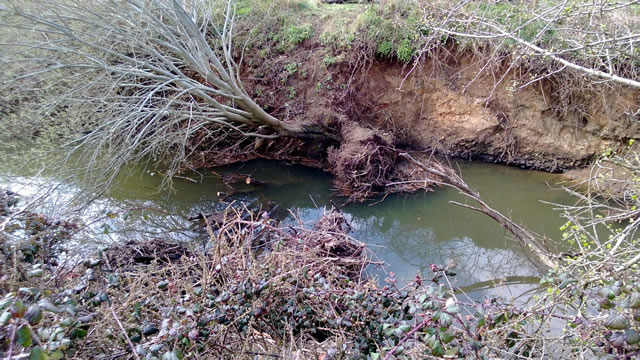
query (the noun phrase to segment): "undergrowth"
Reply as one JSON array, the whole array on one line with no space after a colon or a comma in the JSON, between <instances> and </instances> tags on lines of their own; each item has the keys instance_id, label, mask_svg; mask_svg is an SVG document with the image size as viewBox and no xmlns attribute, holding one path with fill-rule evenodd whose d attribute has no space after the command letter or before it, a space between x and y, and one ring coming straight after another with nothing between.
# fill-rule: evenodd
<instances>
[{"instance_id":1,"label":"undergrowth","mask_svg":"<svg viewBox=\"0 0 640 360\"><path fill-rule=\"evenodd\" d=\"M541 282L548 292L538 292L527 304L508 304L492 298L477 302L468 299L450 284L456 268L431 264L431 277L419 278L401 286L392 272L380 284L363 273L371 261L366 245L347 236L351 226L337 209L326 213L311 226L303 224L282 227L265 213L250 210L238 203L220 212L203 216L202 228L210 240L202 247L191 247L158 239L114 246L82 259L64 257L64 243L76 234L80 224L20 210L20 198L4 190L0 194L1 250L0 350L3 357L42 359L81 358L175 359L220 358L289 358L297 356L321 359L399 359L431 357L468 358L541 357L553 352L564 358L586 355L626 358L639 354L640 287L636 273L585 283L566 267L552 270ZM558 323L565 329L556 335Z\"/></svg>"}]
</instances>

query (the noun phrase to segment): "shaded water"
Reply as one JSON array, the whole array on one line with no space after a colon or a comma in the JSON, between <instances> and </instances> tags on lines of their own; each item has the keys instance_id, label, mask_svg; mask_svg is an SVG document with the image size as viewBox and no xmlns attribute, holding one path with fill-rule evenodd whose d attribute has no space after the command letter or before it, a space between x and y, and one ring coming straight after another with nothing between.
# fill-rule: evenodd
<instances>
[{"instance_id":1,"label":"shaded water","mask_svg":"<svg viewBox=\"0 0 640 360\"><path fill-rule=\"evenodd\" d=\"M516 243L512 241L502 228L483 214L447 203L451 200L467 201L453 189L441 188L434 192L388 196L384 201L373 204L350 204L342 207L353 228L352 236L369 244L376 255L388 265L387 270L395 273L397 278L407 280L419 275L430 277L429 264L446 264L453 259L457 264L455 282L475 298L490 295L518 296L537 285L539 273ZM139 170L136 174L120 181L114 189L83 214L94 216L105 211L136 207L144 207L155 210L134 211L126 220L106 218L98 224L97 228L105 243L133 238L140 239L168 235L185 240L195 237L186 218L201 212L210 212L219 208L220 193L230 191L211 170L190 174L192 181L175 178L174 193L158 192L162 177L149 171ZM562 179L556 175L495 165L460 162L459 166L466 181L481 193L487 202L538 233L556 239L560 238L559 229L563 221L550 205L540 202L570 203L571 199L564 191L550 189ZM330 175L318 170L268 161L253 161L246 164L217 169L218 173L233 171L251 174L253 178L268 182L259 188L244 184L234 187L239 193L227 199L264 204L272 202L278 205L277 211L286 215L289 209L304 221L312 222L334 201L340 205L344 200L332 195ZM378 267L369 270L383 279L386 275ZM21 190L13 177L14 190ZM290 214L284 221L294 221ZM22 186L22 193L29 188Z\"/></svg>"}]
</instances>

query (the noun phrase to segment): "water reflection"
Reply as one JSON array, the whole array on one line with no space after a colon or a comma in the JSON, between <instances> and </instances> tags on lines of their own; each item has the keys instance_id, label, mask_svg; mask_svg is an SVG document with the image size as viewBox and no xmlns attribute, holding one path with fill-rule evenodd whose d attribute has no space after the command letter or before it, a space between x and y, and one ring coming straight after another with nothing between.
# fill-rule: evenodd
<instances>
[{"instance_id":1,"label":"water reflection","mask_svg":"<svg viewBox=\"0 0 640 360\"><path fill-rule=\"evenodd\" d=\"M526 278L531 282L537 282L538 271L518 246L508 238L501 228L487 219L477 219L478 221L465 221L465 214L454 214L460 219L452 221L449 212L455 213L458 209L446 203L440 206L454 208L449 211L442 211L442 215L424 221L420 220L422 226L416 227L400 213L400 218L389 215L377 218L373 215L365 219L352 217L351 221L355 229L354 237L380 246L377 253L388 265L389 270L395 272L399 279L412 279L418 274L429 279L432 275L429 265L434 264L444 265L454 262L457 275L451 280L455 286L466 288L466 291L475 291L477 296L487 293L487 289L476 289L471 285L505 279L516 277Z\"/></svg>"}]
</instances>

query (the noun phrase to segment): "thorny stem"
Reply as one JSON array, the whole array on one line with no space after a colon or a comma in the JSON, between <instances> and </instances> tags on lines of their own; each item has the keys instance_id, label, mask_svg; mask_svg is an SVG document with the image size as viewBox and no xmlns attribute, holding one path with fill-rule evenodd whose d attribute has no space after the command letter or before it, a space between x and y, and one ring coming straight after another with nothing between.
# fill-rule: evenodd
<instances>
[{"instance_id":1,"label":"thorny stem","mask_svg":"<svg viewBox=\"0 0 640 360\"><path fill-rule=\"evenodd\" d=\"M417 325L402 338L387 354L384 359L385 360L390 360L393 355L397 349L417 332L419 331L426 326L430 324L432 320L429 318L425 318L421 323Z\"/></svg>"}]
</instances>

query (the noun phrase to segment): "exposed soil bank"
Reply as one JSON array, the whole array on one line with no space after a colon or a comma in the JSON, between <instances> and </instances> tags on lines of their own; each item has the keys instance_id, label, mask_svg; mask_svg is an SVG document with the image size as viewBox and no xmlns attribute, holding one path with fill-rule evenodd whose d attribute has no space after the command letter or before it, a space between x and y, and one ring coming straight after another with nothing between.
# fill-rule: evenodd
<instances>
[{"instance_id":1,"label":"exposed soil bank","mask_svg":"<svg viewBox=\"0 0 640 360\"><path fill-rule=\"evenodd\" d=\"M587 164L606 147L615 147L626 139L637 137L640 132L640 122L628 114L629 109L640 102L640 91L602 86L588 90L567 89L560 78L549 78L518 89L514 84L526 83L524 75L499 64L491 72L481 68L485 62L470 55L458 56L444 54L441 58L422 61L416 66L377 59L364 59L354 52L350 53L337 64L327 65L326 50L310 39L293 52L273 58L253 60L246 68L246 81L251 92L268 110L283 119L323 125L339 134L343 125L355 122L361 127L374 129L398 148L416 150L435 150L444 155L513 165L556 172Z\"/></svg>"}]
</instances>

